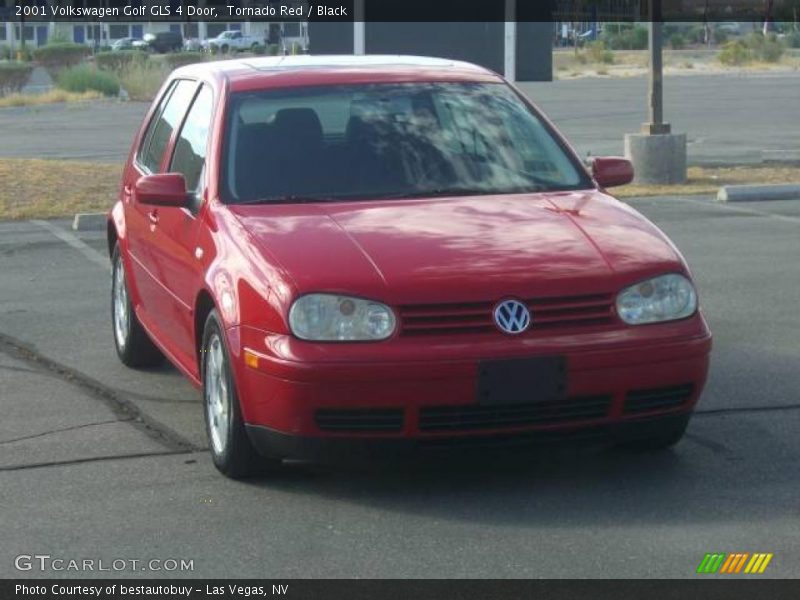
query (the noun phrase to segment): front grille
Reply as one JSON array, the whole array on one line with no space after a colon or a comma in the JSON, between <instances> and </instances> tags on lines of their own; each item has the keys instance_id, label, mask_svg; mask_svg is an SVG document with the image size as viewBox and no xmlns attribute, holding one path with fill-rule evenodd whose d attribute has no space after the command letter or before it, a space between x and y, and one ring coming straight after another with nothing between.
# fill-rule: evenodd
<instances>
[{"instance_id":1,"label":"front grille","mask_svg":"<svg viewBox=\"0 0 800 600\"><path fill-rule=\"evenodd\" d=\"M530 425L542 425L594 419L606 416L611 402L611 396L602 395L573 398L565 400L532 404L501 405L495 406L464 405L427 407L420 408L419 423L420 431L426 432L460 430L498 429Z\"/></svg>"},{"instance_id":2,"label":"front grille","mask_svg":"<svg viewBox=\"0 0 800 600\"><path fill-rule=\"evenodd\" d=\"M477 303L463 303L416 305L407 305L399 307L403 335L418 335L497 332L492 313L497 302L479 302ZM585 326L606 325L613 322L613 299L611 294L594 294L592 295L537 298L523 301L531 311L532 317L531 332L539 330L573 326Z\"/></svg>"},{"instance_id":3,"label":"front grille","mask_svg":"<svg viewBox=\"0 0 800 600\"><path fill-rule=\"evenodd\" d=\"M340 432L398 432L403 428L404 414L403 409L369 409L320 409L315 412L315 421L318 428L323 431Z\"/></svg>"},{"instance_id":4,"label":"front grille","mask_svg":"<svg viewBox=\"0 0 800 600\"><path fill-rule=\"evenodd\" d=\"M662 388L630 391L626 396L625 405L624 409L626 413L633 413L656 410L664 410L680 406L689 400L693 391L693 386L689 384Z\"/></svg>"}]
</instances>

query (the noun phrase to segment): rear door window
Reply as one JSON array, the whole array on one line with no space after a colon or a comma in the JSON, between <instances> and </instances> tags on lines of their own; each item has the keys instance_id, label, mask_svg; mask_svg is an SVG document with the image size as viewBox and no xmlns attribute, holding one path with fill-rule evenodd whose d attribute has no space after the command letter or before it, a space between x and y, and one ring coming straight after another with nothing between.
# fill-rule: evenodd
<instances>
[{"instance_id":1,"label":"rear door window","mask_svg":"<svg viewBox=\"0 0 800 600\"><path fill-rule=\"evenodd\" d=\"M200 180L205 162L208 134L212 116L213 106L213 98L210 88L204 84L197 95L189 111L176 143L169 171L181 173L185 176L188 190L200 192Z\"/></svg>"},{"instance_id":2,"label":"rear door window","mask_svg":"<svg viewBox=\"0 0 800 600\"><path fill-rule=\"evenodd\" d=\"M140 155L140 163L151 173L158 173L166 150L173 133L183 118L190 104L197 86L197 82L188 80L180 80L175 84L174 89L166 100L166 104L157 117L151 123L150 127L145 136Z\"/></svg>"}]
</instances>

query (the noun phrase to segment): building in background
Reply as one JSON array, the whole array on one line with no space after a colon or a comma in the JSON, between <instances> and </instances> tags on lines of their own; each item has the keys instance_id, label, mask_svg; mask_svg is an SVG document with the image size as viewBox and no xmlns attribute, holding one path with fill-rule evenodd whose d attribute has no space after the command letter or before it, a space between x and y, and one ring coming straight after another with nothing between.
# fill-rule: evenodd
<instances>
[{"instance_id":1,"label":"building in background","mask_svg":"<svg viewBox=\"0 0 800 600\"><path fill-rule=\"evenodd\" d=\"M20 46L24 37L25 44L32 47L44 45L53 37L91 46L107 46L122 38L142 38L145 34L166 31L178 31L185 38L204 40L215 37L226 30L240 31L265 42L282 43L289 49L295 46L306 49L309 43L307 22L288 22L272 23L264 21L216 21L210 22L189 19L169 21L133 21L111 18L98 22L39 21L22 23L15 21L14 0L0 0L0 43L15 48ZM262 0L166 0L173 11L182 5L184 14L188 5L198 7L217 6L219 11L224 11L227 4L238 7L259 6L269 3ZM135 7L164 4L164 0L155 2L146 0L128 0L124 4ZM99 5L107 7L123 5L117 0L101 0ZM56 0L38 0L37 4L46 7L56 4ZM73 5L99 6L97 1L78 1ZM297 5L305 4L302 0L298 0Z\"/></svg>"}]
</instances>

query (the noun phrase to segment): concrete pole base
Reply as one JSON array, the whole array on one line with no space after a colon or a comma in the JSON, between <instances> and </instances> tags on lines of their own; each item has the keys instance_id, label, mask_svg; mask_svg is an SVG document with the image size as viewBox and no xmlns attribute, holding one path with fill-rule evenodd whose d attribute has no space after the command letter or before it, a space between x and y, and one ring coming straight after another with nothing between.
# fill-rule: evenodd
<instances>
[{"instance_id":1,"label":"concrete pole base","mask_svg":"<svg viewBox=\"0 0 800 600\"><path fill-rule=\"evenodd\" d=\"M624 139L625 153L626 158L632 162L634 170L634 184L677 184L684 183L687 178L687 159L686 134L660 134L656 135L638 134L626 134Z\"/></svg>"}]
</instances>

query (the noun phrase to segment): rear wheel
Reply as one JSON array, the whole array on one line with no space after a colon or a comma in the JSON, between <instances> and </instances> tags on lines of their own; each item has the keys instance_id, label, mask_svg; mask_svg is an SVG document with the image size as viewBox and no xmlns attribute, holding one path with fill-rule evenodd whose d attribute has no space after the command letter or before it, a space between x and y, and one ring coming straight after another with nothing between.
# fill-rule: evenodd
<instances>
[{"instance_id":1,"label":"rear wheel","mask_svg":"<svg viewBox=\"0 0 800 600\"><path fill-rule=\"evenodd\" d=\"M115 345L117 353L121 361L127 366L136 368L159 365L163 360L163 355L153 343L137 318L131 302L123 263L118 244L116 244L112 256L112 284L111 305L112 321Z\"/></svg>"},{"instance_id":2,"label":"rear wheel","mask_svg":"<svg viewBox=\"0 0 800 600\"><path fill-rule=\"evenodd\" d=\"M244 478L280 465L280 460L266 458L260 455L250 441L245 428L227 349L219 320L216 311L212 311L206 320L201 351L204 408L207 434L212 459L217 469L227 476L236 479Z\"/></svg>"}]
</instances>

